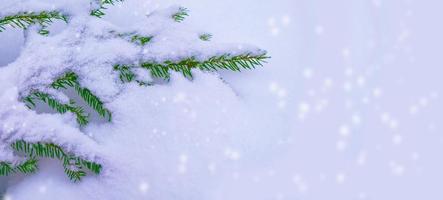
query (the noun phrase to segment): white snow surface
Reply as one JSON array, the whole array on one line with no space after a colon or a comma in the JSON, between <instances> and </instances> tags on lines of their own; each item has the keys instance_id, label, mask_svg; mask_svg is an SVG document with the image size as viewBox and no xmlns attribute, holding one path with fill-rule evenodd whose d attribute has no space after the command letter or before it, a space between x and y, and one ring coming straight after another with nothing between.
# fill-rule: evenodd
<instances>
[{"instance_id":1,"label":"white snow surface","mask_svg":"<svg viewBox=\"0 0 443 200\"><path fill-rule=\"evenodd\" d=\"M238 100L237 96L214 74L197 73L197 77L192 83L178 74L173 75L171 85L152 87L141 89L137 84L131 84L112 102L108 104L110 109L116 114L113 123L104 125L92 125L84 132L93 135L100 147L101 151L100 158L105 160L104 164L105 172L99 177L92 176L77 184L72 184L64 175L60 166L56 165L43 166L40 172L11 187L8 194L15 199L56 199L61 196L70 199L209 199L211 192L207 188L217 186L219 180L225 171L231 171L236 169L238 160L254 151L252 147L244 146L257 131L266 127L251 128L253 116L245 110L245 105ZM41 186L47 188L43 193L38 191ZM201 92L211 90L211 95Z\"/></svg>"},{"instance_id":2,"label":"white snow surface","mask_svg":"<svg viewBox=\"0 0 443 200\"><path fill-rule=\"evenodd\" d=\"M66 12L68 14L73 15L84 14L82 15L88 14L90 9L97 7L97 2L92 3L91 1L85 0L72 1L66 0L41 0L37 1L33 0L2 0L0 3L0 16L5 16L12 15L23 12L35 12L50 11L57 10Z\"/></svg>"},{"instance_id":3,"label":"white snow surface","mask_svg":"<svg viewBox=\"0 0 443 200\"><path fill-rule=\"evenodd\" d=\"M0 98L0 112L1 126L0 133L1 141L0 146L1 150L0 157L2 161L16 162L21 160L14 156L10 148L9 144L18 140L25 140L29 142L44 142L55 143L60 145L69 152L75 152L79 156L89 160L98 162L97 157L100 153L100 149L95 142L85 135L81 133L73 122L73 115L68 115L64 116L56 114L38 114L26 108L23 103L17 101L18 97L18 89L11 84L16 73L7 73L11 71L17 72L14 69L7 71L8 67L2 70L2 76L0 80L4 84L0 87L2 92Z\"/></svg>"},{"instance_id":4,"label":"white snow surface","mask_svg":"<svg viewBox=\"0 0 443 200\"><path fill-rule=\"evenodd\" d=\"M268 127L252 126L254 117L247 111L234 92L217 74L194 71L195 78L191 81L178 74L173 74L169 84L142 88L136 84L120 84L117 73L113 71L113 65L121 63L135 64L147 61L160 62L192 57L201 60L220 55L261 54L265 52L250 45L229 45L207 42L199 40L199 31L193 31L188 24L174 22L170 16L180 8L176 6L147 12L148 16L137 16L136 23L122 27L112 24L112 20L99 19L80 13L88 7L82 3L73 3L46 1L12 1L2 6L1 16L20 11L41 11L49 8L71 13L70 22L52 31L48 37L42 36L30 29L19 57L15 61L0 69L0 134L1 161L18 162L22 159L13 155L8 145L17 140L32 142L49 142L61 145L64 149L83 158L101 163L105 170L98 176L89 176L79 183L70 182L57 162L43 160L37 174L12 180L5 196L15 200L28 199L79 199L208 199L211 193L201 186L216 185L219 171L232 170L238 167L235 162L258 148L246 145L258 130L263 130ZM21 99L35 89L52 94L62 102L67 102L67 95L47 87L57 78L70 70L79 74L81 85L93 91L113 113L113 121L107 124L99 123L80 129L75 123L75 117L71 114L59 114L37 113L25 107ZM155 37L148 45L141 47L114 35L111 31L122 33L134 32ZM140 77L149 78L139 68ZM130 12L131 8L121 9Z\"/></svg>"}]
</instances>

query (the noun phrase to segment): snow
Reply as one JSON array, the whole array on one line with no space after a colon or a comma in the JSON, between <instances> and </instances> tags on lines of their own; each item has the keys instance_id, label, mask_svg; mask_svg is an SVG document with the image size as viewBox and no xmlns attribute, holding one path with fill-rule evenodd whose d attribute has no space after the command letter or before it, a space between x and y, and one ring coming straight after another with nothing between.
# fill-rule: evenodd
<instances>
[{"instance_id":1,"label":"snow","mask_svg":"<svg viewBox=\"0 0 443 200\"><path fill-rule=\"evenodd\" d=\"M244 142L253 137L256 129L251 127L253 117L248 113L231 88L226 85L217 74L194 71L196 77L191 81L179 74L173 74L169 84L152 87L141 87L135 83L123 85L119 81L118 76L113 70L113 65L117 63L129 64L147 62L163 62L169 60L175 61L191 57L200 60L227 54L233 56L242 54L259 55L265 52L250 45L217 45L200 40L197 33L193 32L189 27L174 21L171 16L179 7L173 7L153 12L142 18L135 26L119 27L91 16L77 15L68 3L67 9L73 12L69 24L46 37L36 33L31 29L27 36L22 52L15 61L0 69L2 86L0 102L0 117L2 124L0 145L2 149L1 160L16 162L20 159L12 154L9 144L17 140L24 140L30 142L48 142L58 144L67 151L88 160L99 162L104 168L104 172L98 177L90 178L73 186L60 171L59 167L48 161L43 161L43 169L31 178L11 184L6 194L11 199L40 199L55 198L62 195L74 199L140 199L145 198L168 199L178 196L188 199L202 198L206 189L186 183L202 181L209 185L216 183L208 175L208 165L217 166L217 170L224 170L235 166L235 162L254 148L238 152ZM71 70L80 76L80 85L89 89L101 99L112 112L114 117L111 124L96 123L82 129L78 128L72 114L59 114L37 113L26 108L19 100L35 89L52 94L63 102L68 101L65 93L47 88L56 78ZM124 38L113 36L113 31L120 33L129 33L146 34L155 38L145 47L132 43ZM38 10L47 7L46 1L41 6L33 2L28 5L24 2L23 6L19 6L17 11L29 6ZM192 160L207 160L211 163L188 162L187 157L183 158L182 154L190 154ZM200 91L212 91L210 96ZM79 196L75 188L83 191ZM165 179L169 187L163 187ZM4 13L13 12L6 8ZM146 77L138 68L137 72ZM29 190L29 188L41 188L37 190Z\"/></svg>"},{"instance_id":2,"label":"snow","mask_svg":"<svg viewBox=\"0 0 443 200\"><path fill-rule=\"evenodd\" d=\"M1 160L12 162L17 162L19 159L12 155L12 151L9 147L9 144L18 140L24 140L30 142L44 142L55 143L60 145L69 152L74 152L81 157L92 161L96 160L97 155L100 155L100 149L95 142L80 132L72 122L74 116L63 116L48 114L38 114L26 108L23 103L17 102L18 96L18 91L16 87L10 88L2 88L2 94L0 97L0 118L2 122L1 131L1 142L0 147L2 150L0 156ZM1 81L5 83L8 82L2 78ZM8 75L7 73L3 75Z\"/></svg>"},{"instance_id":3,"label":"snow","mask_svg":"<svg viewBox=\"0 0 443 200\"><path fill-rule=\"evenodd\" d=\"M35 12L50 11L57 10L66 12L71 15L84 14L82 15L89 14L89 10L91 7L91 3L86 0L75 1L63 0L41 0L37 1L33 0L2 0L0 3L0 16L6 16L16 14L22 12ZM95 3L93 7L96 7Z\"/></svg>"},{"instance_id":4,"label":"snow","mask_svg":"<svg viewBox=\"0 0 443 200\"><path fill-rule=\"evenodd\" d=\"M157 53L166 59L198 54L198 50L212 51L213 43L198 43L198 33L208 32L214 35L212 42L232 42L256 44L268 50L272 58L266 66L251 72L210 74L196 72L194 81L187 80L177 74L173 75L170 83L144 88L132 85L92 86L94 80L111 83L109 75L85 77L80 81L95 89L107 102L106 106L116 113L113 123L93 123L74 135L93 135L91 147L105 165L104 173L99 176L87 176L81 183L73 184L67 179L58 163L45 161L36 175L11 178L5 199L57 199L61 197L76 199L190 199L230 200L245 199L387 199L441 199L442 161L439 155L442 150L441 79L441 28L431 22L440 18L442 2L401 0L385 1L358 1L282 0L257 2L252 0L199 1L195 0L165 0L161 2L129 0L124 4L110 8L105 19L114 23L110 28L131 32L136 21L123 20L128 16L167 15L157 9L178 3L191 9L190 17L181 24L175 25L144 21L157 27L145 26L142 31L147 34L165 34L170 38L163 43L171 49L175 41L185 45L165 53L161 43L137 50L136 57L144 53ZM21 33L10 30L0 34L0 63L11 63L17 48L28 49L19 46ZM10 112L10 105L23 106L7 99L26 87L13 89L13 83L1 81L2 111ZM46 115L46 117L75 128L73 116ZM96 74L109 74L104 65L97 65ZM235 51L238 45L225 47L214 44L220 50ZM98 43L110 40L91 36L89 40ZM101 26L96 29L86 33L100 35ZM115 51L127 56L132 53L116 48ZM10 66L0 72L14 75ZM16 60L15 69L26 70ZM89 154L87 145L78 148ZM36 116L23 108L24 115ZM187 33L174 37L174 31ZM2 151L2 157L10 157L7 151ZM135 12L118 12L129 8ZM59 75L49 73L43 76L50 77ZM156 59L148 54L144 59ZM37 52L29 52L28 57Z\"/></svg>"},{"instance_id":5,"label":"snow","mask_svg":"<svg viewBox=\"0 0 443 200\"><path fill-rule=\"evenodd\" d=\"M178 74L173 75L170 85L159 86L142 89L136 84L132 84L112 102L108 106L114 113L115 117L112 124L100 125L93 125L86 128L85 133L93 135L103 153L99 157L105 161L105 171L102 176L90 178L70 188L70 182L63 178L63 173L54 173L60 166L53 166L54 170L48 170L44 169L32 178L26 179L10 188L10 195L15 199L25 199L29 198L40 199L65 195L74 199L100 199L104 196L108 199L170 199L176 197L183 199L189 199L210 198L210 193L200 184L204 183L207 187L217 185L217 178L223 176L228 171L237 168L237 161L246 159L258 150L244 145L254 137L256 131L266 129L266 127L251 128L249 124L257 123L256 119L248 112L229 87L213 74L197 73L196 79L191 82ZM48 185L43 193L39 192L19 192L32 188L38 188L41 184ZM210 96L200 91L212 91ZM78 190L82 191L81 197L77 195ZM67 185L62 187L54 185Z\"/></svg>"}]
</instances>

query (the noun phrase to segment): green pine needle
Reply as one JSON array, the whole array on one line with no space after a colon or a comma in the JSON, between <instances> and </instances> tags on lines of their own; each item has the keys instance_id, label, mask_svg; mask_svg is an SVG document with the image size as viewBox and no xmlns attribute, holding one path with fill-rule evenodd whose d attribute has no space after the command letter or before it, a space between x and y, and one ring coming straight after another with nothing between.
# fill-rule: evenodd
<instances>
[{"instance_id":1,"label":"green pine needle","mask_svg":"<svg viewBox=\"0 0 443 200\"><path fill-rule=\"evenodd\" d=\"M210 41L212 38L212 34L206 33L202 34L198 37L203 41Z\"/></svg>"},{"instance_id":2,"label":"green pine needle","mask_svg":"<svg viewBox=\"0 0 443 200\"><path fill-rule=\"evenodd\" d=\"M136 75L131 71L131 67L127 65L121 65L118 64L114 65L114 70L120 72L119 77L122 83L127 83L131 82L135 79Z\"/></svg>"},{"instance_id":3,"label":"green pine needle","mask_svg":"<svg viewBox=\"0 0 443 200\"><path fill-rule=\"evenodd\" d=\"M38 24L43 28L38 32L43 35L46 35L50 32L45 28L52 24L54 20L61 20L68 23L68 16L63 14L58 11L43 11L41 12L25 12L14 15L4 17L0 19L0 32L6 30L6 27L9 26L15 28L27 29L29 26Z\"/></svg>"},{"instance_id":4,"label":"green pine needle","mask_svg":"<svg viewBox=\"0 0 443 200\"><path fill-rule=\"evenodd\" d=\"M84 171L80 170L73 170L66 167L65 166L64 171L65 173L71 181L76 182L82 181L80 180L87 175L86 174Z\"/></svg>"},{"instance_id":5,"label":"green pine needle","mask_svg":"<svg viewBox=\"0 0 443 200\"><path fill-rule=\"evenodd\" d=\"M15 168L12 164L5 162L0 162L0 176L8 176L16 172L15 169Z\"/></svg>"},{"instance_id":6,"label":"green pine needle","mask_svg":"<svg viewBox=\"0 0 443 200\"><path fill-rule=\"evenodd\" d=\"M65 152L62 147L52 143L29 143L25 141L21 140L15 142L11 144L11 148L17 152L26 155L29 159L25 162L19 165L15 166L9 163L3 162L0 163L0 176L7 176L16 173L20 172L26 174L32 173L37 170L37 166L38 160L35 158L48 158L61 160L63 165L66 175L74 182L80 181L87 173L81 169L85 168L89 170L95 174L100 174L102 167L100 164L86 160L81 158Z\"/></svg>"},{"instance_id":7,"label":"green pine needle","mask_svg":"<svg viewBox=\"0 0 443 200\"><path fill-rule=\"evenodd\" d=\"M179 12L177 12L172 15L172 18L177 22L181 22L188 16L190 15L188 14L189 10L187 8L181 7L180 7L178 11Z\"/></svg>"},{"instance_id":8,"label":"green pine needle","mask_svg":"<svg viewBox=\"0 0 443 200\"><path fill-rule=\"evenodd\" d=\"M35 158L30 158L24 162L15 166L13 166L13 164L5 162L0 162L0 176L8 176L12 174L20 172L20 173L27 174L31 174L37 171L38 167L38 160L34 159Z\"/></svg>"},{"instance_id":9,"label":"green pine needle","mask_svg":"<svg viewBox=\"0 0 443 200\"><path fill-rule=\"evenodd\" d=\"M78 77L75 73L71 72L69 72L60 77L51 84L51 87L58 90L61 89L66 89L74 87L77 85L78 85Z\"/></svg>"},{"instance_id":10,"label":"green pine needle","mask_svg":"<svg viewBox=\"0 0 443 200\"><path fill-rule=\"evenodd\" d=\"M169 69L168 67L161 64L155 63L151 63L147 62L149 63L142 63L141 67L145 68L146 69L150 70L151 74L153 77L162 78L166 80L169 80L170 76Z\"/></svg>"},{"instance_id":11,"label":"green pine needle","mask_svg":"<svg viewBox=\"0 0 443 200\"><path fill-rule=\"evenodd\" d=\"M148 82L141 80L136 80L137 76L132 70L133 67L134 69L134 66L124 65L123 65L118 64L114 65L114 70L118 72L119 72L119 78L122 83L129 83L134 81L138 83L140 87L141 86L152 86L153 84L152 82Z\"/></svg>"},{"instance_id":12,"label":"green pine needle","mask_svg":"<svg viewBox=\"0 0 443 200\"><path fill-rule=\"evenodd\" d=\"M195 68L205 71L209 71L228 70L241 72L241 69L253 69L257 66L261 66L267 61L265 60L269 58L266 54L258 55L245 54L245 55L232 56L228 55L216 56L204 61L199 61L194 58L190 58L177 62L170 61L166 61L163 63L157 63L147 62L142 64L141 66L151 71L151 73L154 77L166 79L166 80L170 78L169 70L177 71L182 73L185 77L192 78L191 70Z\"/></svg>"},{"instance_id":13,"label":"green pine needle","mask_svg":"<svg viewBox=\"0 0 443 200\"><path fill-rule=\"evenodd\" d=\"M100 0L100 8L92 10L90 14L92 16L94 16L100 18L105 15L105 14L104 10L108 9L104 6L109 5L113 5L117 2L122 2L125 0Z\"/></svg>"},{"instance_id":14,"label":"green pine needle","mask_svg":"<svg viewBox=\"0 0 443 200\"><path fill-rule=\"evenodd\" d=\"M80 162L82 166L86 167L89 170L95 174L100 174L101 170L102 170L102 166L101 165L94 162L91 162L89 161L77 158L78 159L79 159L78 162Z\"/></svg>"},{"instance_id":15,"label":"green pine needle","mask_svg":"<svg viewBox=\"0 0 443 200\"><path fill-rule=\"evenodd\" d=\"M81 98L92 108L102 117L107 119L108 121L112 121L112 114L109 110L105 108L101 100L90 91L89 89L80 87L81 86L77 85L76 84L75 89Z\"/></svg>"},{"instance_id":16,"label":"green pine needle","mask_svg":"<svg viewBox=\"0 0 443 200\"><path fill-rule=\"evenodd\" d=\"M70 112L76 115L76 119L78 123L80 126L84 126L88 124L89 122L89 115L85 113L84 109L81 107L75 105L75 102L71 101L70 104L65 104L61 103L50 95L46 93L38 92L33 92L28 96L24 98L24 100L27 106L31 109L35 108L36 104L35 105L35 100L39 100L45 103L51 108L57 112L61 114L64 114L69 111Z\"/></svg>"},{"instance_id":17,"label":"green pine needle","mask_svg":"<svg viewBox=\"0 0 443 200\"><path fill-rule=\"evenodd\" d=\"M30 174L36 172L38 169L38 160L34 159L35 158L30 158L23 163L15 167L16 169L16 171L18 171L24 174Z\"/></svg>"},{"instance_id":18,"label":"green pine needle","mask_svg":"<svg viewBox=\"0 0 443 200\"><path fill-rule=\"evenodd\" d=\"M78 77L75 73L71 72L69 72L64 75L56 80L50 85L55 89L66 89L70 87L75 89L79 96L92 108L102 117L107 119L109 121L113 120L112 119L112 114L109 110L104 107L104 105L101 100L88 89L86 88L81 87L78 81Z\"/></svg>"}]
</instances>

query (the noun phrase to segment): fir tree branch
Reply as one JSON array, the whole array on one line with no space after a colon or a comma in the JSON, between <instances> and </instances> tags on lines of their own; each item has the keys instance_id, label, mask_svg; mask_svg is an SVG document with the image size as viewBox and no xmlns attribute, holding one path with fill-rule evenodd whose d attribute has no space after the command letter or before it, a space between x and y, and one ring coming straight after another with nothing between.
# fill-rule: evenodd
<instances>
[{"instance_id":1,"label":"fir tree branch","mask_svg":"<svg viewBox=\"0 0 443 200\"><path fill-rule=\"evenodd\" d=\"M0 19L0 32L4 31L8 25L14 28L19 28L26 29L32 25L38 24L42 27L39 33L46 36L49 32L46 28L51 24L52 24L54 20L61 20L68 23L68 16L63 14L58 11L43 11L38 13L34 12L25 12L14 15L4 17Z\"/></svg>"},{"instance_id":2,"label":"fir tree branch","mask_svg":"<svg viewBox=\"0 0 443 200\"><path fill-rule=\"evenodd\" d=\"M83 166L87 168L89 170L95 174L100 174L102 167L101 165L94 162L92 162L85 160L81 159L77 157L77 162L79 162L81 166Z\"/></svg>"},{"instance_id":3,"label":"fir tree branch","mask_svg":"<svg viewBox=\"0 0 443 200\"><path fill-rule=\"evenodd\" d=\"M153 84L153 83L140 80L136 80L137 76L132 70L133 66L116 64L115 66L114 64L114 70L119 72L119 79L120 79L122 83L129 83L133 81L135 81L141 86L152 86Z\"/></svg>"},{"instance_id":4,"label":"fir tree branch","mask_svg":"<svg viewBox=\"0 0 443 200\"><path fill-rule=\"evenodd\" d=\"M33 158L30 158L23 163L17 166L16 167L16 171L18 171L24 174L28 174L36 172L38 169L38 160L37 160Z\"/></svg>"},{"instance_id":5,"label":"fir tree branch","mask_svg":"<svg viewBox=\"0 0 443 200\"><path fill-rule=\"evenodd\" d=\"M37 167L31 168L33 163L36 167L37 162L36 158L48 158L61 160L66 174L73 182L80 181L87 173L82 169L85 168L96 174L100 174L102 167L100 164L83 159L67 153L59 146L55 144L51 143L29 143L22 140L14 142L11 146L16 152L22 153L31 158L29 162L25 162L26 165L23 164L14 168L10 164L6 163L2 163L0 170L0 175L8 175L14 172L18 172L27 173L35 171Z\"/></svg>"},{"instance_id":6,"label":"fir tree branch","mask_svg":"<svg viewBox=\"0 0 443 200\"><path fill-rule=\"evenodd\" d=\"M258 66L262 66L265 61L269 58L266 54L258 55L245 54L245 55L232 56L228 55L216 56L204 61L199 61L194 58L190 58L177 62L170 61L166 61L163 63L156 63L148 62L142 63L141 67L145 68L150 70L152 75L158 78L169 79L169 70L173 70L182 73L185 77L192 78L191 69L196 68L206 71L231 70L240 72L242 68L243 69L252 69Z\"/></svg>"},{"instance_id":7,"label":"fir tree branch","mask_svg":"<svg viewBox=\"0 0 443 200\"><path fill-rule=\"evenodd\" d=\"M8 176L14 173L16 173L15 166L14 166L10 163L4 162L0 162L0 176Z\"/></svg>"},{"instance_id":8,"label":"fir tree branch","mask_svg":"<svg viewBox=\"0 0 443 200\"><path fill-rule=\"evenodd\" d=\"M69 111L70 112L76 115L76 118L77 122L80 126L84 126L88 124L89 122L89 117L84 111L82 107L76 106L75 107L75 102L71 101L70 104L63 104L61 103L57 100L49 95L50 94L39 92L34 92L27 97L23 99L27 104L28 108L32 109L35 108L35 100L39 100L45 103L50 107L56 111L61 114L64 114Z\"/></svg>"},{"instance_id":9,"label":"fir tree branch","mask_svg":"<svg viewBox=\"0 0 443 200\"><path fill-rule=\"evenodd\" d=\"M15 166L13 166L13 164L5 162L0 162L0 176L8 176L12 174L20 172L21 173L26 174L30 174L36 172L38 168L38 160L34 159L35 158L30 158L24 162Z\"/></svg>"},{"instance_id":10,"label":"fir tree branch","mask_svg":"<svg viewBox=\"0 0 443 200\"><path fill-rule=\"evenodd\" d=\"M114 70L119 72L119 77L122 83L127 83L131 82L135 79L136 75L131 71L131 67L127 65L123 65L118 64L114 65Z\"/></svg>"},{"instance_id":11,"label":"fir tree branch","mask_svg":"<svg viewBox=\"0 0 443 200\"><path fill-rule=\"evenodd\" d=\"M81 87L78 81L78 77L75 73L71 72L69 72L64 75L56 80L50 85L55 89L62 89L60 88L66 89L69 87L73 87L81 98L92 108L98 113L101 117L106 118L110 121L112 120L112 114L109 110L104 107L104 105L100 99L92 93L89 89Z\"/></svg>"},{"instance_id":12,"label":"fir tree branch","mask_svg":"<svg viewBox=\"0 0 443 200\"><path fill-rule=\"evenodd\" d=\"M178 11L179 12L177 12L172 15L172 18L177 22L181 22L188 16L190 15L188 14L189 10L187 8L181 7L180 7Z\"/></svg>"},{"instance_id":13,"label":"fir tree branch","mask_svg":"<svg viewBox=\"0 0 443 200\"><path fill-rule=\"evenodd\" d=\"M169 80L170 78L169 67L161 64L156 63L152 63L148 62L146 63L142 63L141 66L143 68L150 70L152 76L158 78L162 78L166 80Z\"/></svg>"},{"instance_id":14,"label":"fir tree branch","mask_svg":"<svg viewBox=\"0 0 443 200\"><path fill-rule=\"evenodd\" d=\"M64 171L65 173L71 181L76 182L82 181L81 180L82 178L86 176L86 172L85 172L81 170L77 170L68 168L69 167L64 167Z\"/></svg>"},{"instance_id":15,"label":"fir tree branch","mask_svg":"<svg viewBox=\"0 0 443 200\"><path fill-rule=\"evenodd\" d=\"M102 117L107 119L108 121L112 121L112 114L109 110L105 108L101 100L90 91L89 89L80 87L81 86L77 85L76 84L75 89L81 98L92 108Z\"/></svg>"},{"instance_id":16,"label":"fir tree branch","mask_svg":"<svg viewBox=\"0 0 443 200\"><path fill-rule=\"evenodd\" d=\"M60 77L51 84L51 87L58 90L61 89L66 89L76 87L74 86L79 85L78 81L78 77L75 73L71 72L69 72Z\"/></svg>"}]
</instances>

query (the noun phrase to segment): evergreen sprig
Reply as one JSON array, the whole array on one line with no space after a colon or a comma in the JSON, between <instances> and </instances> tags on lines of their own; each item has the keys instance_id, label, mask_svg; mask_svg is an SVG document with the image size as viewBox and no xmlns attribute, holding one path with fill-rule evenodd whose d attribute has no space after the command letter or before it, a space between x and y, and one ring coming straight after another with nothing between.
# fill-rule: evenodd
<instances>
[{"instance_id":1,"label":"evergreen sprig","mask_svg":"<svg viewBox=\"0 0 443 200\"><path fill-rule=\"evenodd\" d=\"M51 24L52 24L54 20L61 20L68 23L68 16L58 11L43 11L41 12L25 12L14 15L4 17L0 19L0 32L6 30L6 27L9 26L14 28L18 28L27 29L29 26L37 24L41 26L39 33L46 36L49 32L46 28Z\"/></svg>"},{"instance_id":2,"label":"evergreen sprig","mask_svg":"<svg viewBox=\"0 0 443 200\"><path fill-rule=\"evenodd\" d=\"M64 75L56 80L50 85L55 89L66 89L70 87L75 89L78 95L93 109L102 117L107 119L109 121L113 120L112 119L112 114L109 110L105 108L103 102L95 95L88 89L80 86L80 82L79 84L77 73L69 72Z\"/></svg>"},{"instance_id":3,"label":"evergreen sprig","mask_svg":"<svg viewBox=\"0 0 443 200\"><path fill-rule=\"evenodd\" d=\"M36 159L32 158L30 158L22 163L15 166L11 163L5 162L0 162L0 176L8 176L12 174L20 172L21 173L26 174L30 174L36 172L38 168L38 162Z\"/></svg>"},{"instance_id":4,"label":"evergreen sprig","mask_svg":"<svg viewBox=\"0 0 443 200\"><path fill-rule=\"evenodd\" d=\"M30 159L24 163L20 165L14 167L10 164L5 162L1 163L0 174L2 176L6 176L12 173L22 172L23 173L30 173L34 172L37 168L38 158L46 158L57 159L61 161L63 165L65 173L71 180L75 182L80 181L82 177L86 176L84 169L88 169L90 171L95 174L100 174L102 167L100 164L83 159L72 154L69 154L64 151L63 148L58 145L51 143L29 143L25 141L21 140L15 142L11 144L12 149L19 153L26 155Z\"/></svg>"},{"instance_id":5,"label":"evergreen sprig","mask_svg":"<svg viewBox=\"0 0 443 200\"><path fill-rule=\"evenodd\" d=\"M115 65L114 66L114 70L118 72L119 72L119 79L120 79L122 83L129 83L134 81L138 83L141 86L152 86L153 84L152 82L148 82L141 80L136 79L137 77L137 75L131 70L135 67L133 66L117 64Z\"/></svg>"},{"instance_id":6,"label":"evergreen sprig","mask_svg":"<svg viewBox=\"0 0 443 200\"><path fill-rule=\"evenodd\" d=\"M203 41L210 41L212 38L212 34L206 33L202 34L198 37Z\"/></svg>"},{"instance_id":7,"label":"evergreen sprig","mask_svg":"<svg viewBox=\"0 0 443 200\"><path fill-rule=\"evenodd\" d=\"M104 9L105 11L106 9L106 5L113 5L118 2L122 2L125 0L100 0L100 8L92 10L90 14L90 15L95 16L100 18L105 15Z\"/></svg>"},{"instance_id":8,"label":"evergreen sprig","mask_svg":"<svg viewBox=\"0 0 443 200\"><path fill-rule=\"evenodd\" d=\"M81 87L78 81L78 77L74 72L69 72L64 75L56 80L51 84L51 87L58 90L63 89L74 88L78 95L93 109L101 116L109 121L113 120L112 119L112 115L110 111L104 107L104 105L101 100L88 89ZM55 98L48 94L36 91L24 98L24 100L27 104L30 109L36 108L35 100L39 100L45 103L50 107L59 113L63 114L69 111L76 115L77 122L81 126L86 126L89 122L89 114L86 114L84 110L81 106L76 106L75 102L71 100L69 104L65 104L61 103Z\"/></svg>"},{"instance_id":9,"label":"evergreen sprig","mask_svg":"<svg viewBox=\"0 0 443 200\"><path fill-rule=\"evenodd\" d=\"M76 103L71 100L69 104L65 104L61 103L56 99L50 95L46 93L38 92L32 92L31 94L27 96L24 100L27 104L27 106L31 109L35 108L36 104L35 105L35 100L39 100L45 103L50 107L56 111L61 114L64 114L69 111L70 112L76 115L76 119L78 123L80 126L84 126L88 124L89 122L89 115L85 113L83 108L75 105L75 104Z\"/></svg>"},{"instance_id":10,"label":"evergreen sprig","mask_svg":"<svg viewBox=\"0 0 443 200\"><path fill-rule=\"evenodd\" d=\"M127 83L131 82L135 79L136 75L131 69L131 66L125 65L116 64L113 69L119 72L119 79L120 79L122 83Z\"/></svg>"},{"instance_id":11,"label":"evergreen sprig","mask_svg":"<svg viewBox=\"0 0 443 200\"><path fill-rule=\"evenodd\" d=\"M188 12L190 11L188 9L184 7L180 7L177 12L172 15L172 18L177 22L181 22L188 16L189 16Z\"/></svg>"},{"instance_id":12,"label":"evergreen sprig","mask_svg":"<svg viewBox=\"0 0 443 200\"><path fill-rule=\"evenodd\" d=\"M142 63L142 67L150 70L152 75L158 78L169 79L170 76L169 73L170 70L181 72L185 77L192 78L192 74L191 70L195 68L206 71L230 70L239 72L243 69L252 69L258 66L262 66L265 61L269 58L266 54L258 55L253 55L249 54L233 56L227 54L225 55L212 57L207 60L203 61L199 61L192 57L192 58L185 59L178 62L168 61L161 63L148 62Z\"/></svg>"}]
</instances>

